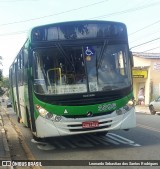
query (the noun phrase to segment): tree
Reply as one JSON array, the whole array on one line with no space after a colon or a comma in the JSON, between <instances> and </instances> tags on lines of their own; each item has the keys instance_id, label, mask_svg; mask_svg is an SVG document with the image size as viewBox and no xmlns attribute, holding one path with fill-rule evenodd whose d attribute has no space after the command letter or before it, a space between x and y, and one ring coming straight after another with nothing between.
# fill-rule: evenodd
<instances>
[{"instance_id":1,"label":"tree","mask_svg":"<svg viewBox=\"0 0 160 169\"><path fill-rule=\"evenodd\" d=\"M2 73L2 69L0 69L0 81L2 81L3 77ZM2 61L2 56L0 56L0 65L3 66Z\"/></svg>"},{"instance_id":2,"label":"tree","mask_svg":"<svg viewBox=\"0 0 160 169\"><path fill-rule=\"evenodd\" d=\"M2 70L0 67L0 94L1 96L4 92L2 88L3 77ZM3 66L2 63L2 56L0 56L0 65Z\"/></svg>"},{"instance_id":3,"label":"tree","mask_svg":"<svg viewBox=\"0 0 160 169\"><path fill-rule=\"evenodd\" d=\"M7 77L4 78L3 76L2 81L0 81L0 96L4 94L5 92L7 94L9 90L9 78Z\"/></svg>"},{"instance_id":4,"label":"tree","mask_svg":"<svg viewBox=\"0 0 160 169\"><path fill-rule=\"evenodd\" d=\"M0 85L4 88L8 88L9 90L9 79L10 78L6 77L4 78L3 79L3 80L1 84L3 85Z\"/></svg>"}]
</instances>

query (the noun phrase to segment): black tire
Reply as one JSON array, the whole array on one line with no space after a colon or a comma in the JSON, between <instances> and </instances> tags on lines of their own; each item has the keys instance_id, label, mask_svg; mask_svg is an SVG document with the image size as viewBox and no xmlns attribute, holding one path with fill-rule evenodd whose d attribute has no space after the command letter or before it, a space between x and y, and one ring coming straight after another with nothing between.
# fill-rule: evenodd
<instances>
[{"instance_id":1,"label":"black tire","mask_svg":"<svg viewBox=\"0 0 160 169\"><path fill-rule=\"evenodd\" d=\"M45 138L41 138L36 136L33 134L32 135L33 139L38 142L44 142L45 140Z\"/></svg>"},{"instance_id":2,"label":"black tire","mask_svg":"<svg viewBox=\"0 0 160 169\"><path fill-rule=\"evenodd\" d=\"M18 114L17 109L16 102L15 104L15 112L18 117L17 118L17 122L20 123L20 118Z\"/></svg>"},{"instance_id":3,"label":"black tire","mask_svg":"<svg viewBox=\"0 0 160 169\"><path fill-rule=\"evenodd\" d=\"M154 115L156 114L156 112L153 105L150 105L149 108L151 114Z\"/></svg>"},{"instance_id":4,"label":"black tire","mask_svg":"<svg viewBox=\"0 0 160 169\"><path fill-rule=\"evenodd\" d=\"M32 134L33 139L36 141L40 141L40 138L35 136L36 135Z\"/></svg>"},{"instance_id":5,"label":"black tire","mask_svg":"<svg viewBox=\"0 0 160 169\"><path fill-rule=\"evenodd\" d=\"M30 128L31 128L31 126L30 122L28 109L26 108L27 121L27 127Z\"/></svg>"},{"instance_id":6,"label":"black tire","mask_svg":"<svg viewBox=\"0 0 160 169\"><path fill-rule=\"evenodd\" d=\"M19 124L20 122L20 117L17 117L17 120Z\"/></svg>"}]
</instances>

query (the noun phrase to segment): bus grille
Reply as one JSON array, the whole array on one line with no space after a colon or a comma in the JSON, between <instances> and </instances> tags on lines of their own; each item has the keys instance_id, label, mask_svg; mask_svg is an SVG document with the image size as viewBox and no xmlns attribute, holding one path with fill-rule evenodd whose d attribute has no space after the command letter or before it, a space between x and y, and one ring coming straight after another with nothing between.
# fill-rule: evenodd
<instances>
[{"instance_id":1,"label":"bus grille","mask_svg":"<svg viewBox=\"0 0 160 169\"><path fill-rule=\"evenodd\" d=\"M101 126L94 128L87 128L73 129L69 129L70 132L74 132L87 131L93 131L94 130L107 128L111 127L111 125L107 125L105 126Z\"/></svg>"},{"instance_id":2,"label":"bus grille","mask_svg":"<svg viewBox=\"0 0 160 169\"><path fill-rule=\"evenodd\" d=\"M112 120L108 120L110 121L106 121L100 122L98 127L92 128L82 128L82 124L76 124L68 125L66 126L70 128L69 131L72 132L78 132L87 131L91 131L95 130L108 128L111 127Z\"/></svg>"},{"instance_id":3,"label":"bus grille","mask_svg":"<svg viewBox=\"0 0 160 169\"><path fill-rule=\"evenodd\" d=\"M68 118L75 118L73 119L78 118L84 118L88 117L86 113L85 115L63 115L63 117ZM112 113L114 111L108 111L110 112L105 112L93 114L92 117L103 116L104 115L108 115Z\"/></svg>"}]
</instances>

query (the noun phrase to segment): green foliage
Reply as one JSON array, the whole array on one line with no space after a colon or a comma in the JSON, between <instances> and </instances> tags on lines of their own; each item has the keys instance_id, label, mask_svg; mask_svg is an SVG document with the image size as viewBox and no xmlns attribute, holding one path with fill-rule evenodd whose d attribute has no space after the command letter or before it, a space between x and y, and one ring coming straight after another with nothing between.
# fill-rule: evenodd
<instances>
[{"instance_id":1,"label":"green foliage","mask_svg":"<svg viewBox=\"0 0 160 169\"><path fill-rule=\"evenodd\" d=\"M2 88L3 77L3 73L2 75L3 72L1 68L0 71L0 95L3 95L4 93L3 86ZM2 67L2 56L0 56L0 64Z\"/></svg>"},{"instance_id":2,"label":"green foliage","mask_svg":"<svg viewBox=\"0 0 160 169\"><path fill-rule=\"evenodd\" d=\"M0 81L2 81L3 80L2 69L0 69Z\"/></svg>"},{"instance_id":3,"label":"green foliage","mask_svg":"<svg viewBox=\"0 0 160 169\"><path fill-rule=\"evenodd\" d=\"M4 78L3 77L2 75L2 80L0 82L0 96L4 94L5 92L9 90L9 78L8 77Z\"/></svg>"},{"instance_id":4,"label":"green foliage","mask_svg":"<svg viewBox=\"0 0 160 169\"><path fill-rule=\"evenodd\" d=\"M10 89L9 88L9 79L10 78L6 77L4 78L3 79L1 85L1 87L6 88Z\"/></svg>"},{"instance_id":5,"label":"green foliage","mask_svg":"<svg viewBox=\"0 0 160 169\"><path fill-rule=\"evenodd\" d=\"M1 96L5 93L3 89L0 87L0 96Z\"/></svg>"},{"instance_id":6,"label":"green foliage","mask_svg":"<svg viewBox=\"0 0 160 169\"><path fill-rule=\"evenodd\" d=\"M0 81L2 81L3 77L2 73L2 69L0 69ZM0 56L0 65L2 66L3 65L2 62L2 56Z\"/></svg>"}]
</instances>

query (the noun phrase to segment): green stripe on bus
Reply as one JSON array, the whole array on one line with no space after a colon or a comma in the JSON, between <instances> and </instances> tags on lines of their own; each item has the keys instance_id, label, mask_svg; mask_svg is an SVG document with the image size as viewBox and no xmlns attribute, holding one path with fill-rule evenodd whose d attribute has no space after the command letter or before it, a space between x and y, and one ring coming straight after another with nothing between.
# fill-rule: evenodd
<instances>
[{"instance_id":1,"label":"green stripe on bus","mask_svg":"<svg viewBox=\"0 0 160 169\"><path fill-rule=\"evenodd\" d=\"M52 114L59 115L86 115L86 113L90 111L91 112L94 114L104 112L108 112L116 110L126 105L131 98L133 97L133 93L130 93L129 95L117 100L109 102L105 102L100 104L89 105L77 106L64 106L49 104L41 101L36 98L36 96L34 96L34 101L35 105L38 105L42 107L50 113ZM36 119L39 115L35 107L35 117Z\"/></svg>"}]
</instances>

